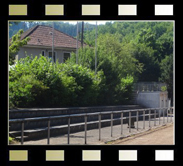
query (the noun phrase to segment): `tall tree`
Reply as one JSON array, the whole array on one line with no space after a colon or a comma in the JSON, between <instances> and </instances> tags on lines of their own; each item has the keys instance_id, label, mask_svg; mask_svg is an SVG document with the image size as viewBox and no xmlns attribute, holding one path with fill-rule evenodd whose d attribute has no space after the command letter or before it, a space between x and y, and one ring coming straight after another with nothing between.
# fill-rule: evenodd
<instances>
[{"instance_id":1,"label":"tall tree","mask_svg":"<svg viewBox=\"0 0 183 166\"><path fill-rule=\"evenodd\" d=\"M172 54L165 56L165 57L162 61L160 65L161 73L160 81L161 81L167 84L168 95L169 97L173 102L173 54Z\"/></svg>"},{"instance_id":2,"label":"tall tree","mask_svg":"<svg viewBox=\"0 0 183 166\"><path fill-rule=\"evenodd\" d=\"M24 44L25 46L30 39L29 37L25 38L26 39L21 40L21 35L23 32L22 28L21 30L19 30L17 34L14 35L11 39L9 47L9 64L12 65L14 64L15 56L17 52L18 54L18 52L21 46L22 47Z\"/></svg>"}]
</instances>

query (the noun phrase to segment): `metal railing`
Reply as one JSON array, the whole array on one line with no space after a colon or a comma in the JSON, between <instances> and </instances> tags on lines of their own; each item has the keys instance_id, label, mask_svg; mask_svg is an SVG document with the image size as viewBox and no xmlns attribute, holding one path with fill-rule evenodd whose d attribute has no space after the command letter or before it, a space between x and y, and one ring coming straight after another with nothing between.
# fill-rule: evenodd
<instances>
[{"instance_id":1,"label":"metal railing","mask_svg":"<svg viewBox=\"0 0 183 166\"><path fill-rule=\"evenodd\" d=\"M136 83L134 86L134 90L144 92L142 91L146 92L151 91L151 92L156 91L166 91L167 89L167 85L165 83L155 82L138 82L140 83Z\"/></svg>"},{"instance_id":2,"label":"metal railing","mask_svg":"<svg viewBox=\"0 0 183 166\"><path fill-rule=\"evenodd\" d=\"M136 119L137 126L136 128L138 131L138 124L140 120L139 118L142 117L143 123L143 129L145 129L145 118L147 117L149 121L149 129L151 126L151 122L153 115L154 117L154 126L156 126L157 116L158 115L159 121L159 125L160 123L161 112L163 112L163 125L165 122L165 112L167 116L167 123L170 122L168 121L172 122L172 115L170 121L168 115L169 113L173 113L173 107L167 107L165 108L151 108L141 109L131 110L111 111L106 112L86 113L80 114L62 115L58 116L40 117L33 118L15 119L11 119L9 120L9 124L16 123L21 123L21 144L25 143L24 142L24 124L25 122L36 121L46 121L48 122L47 133L48 133L47 138L47 144L50 144L50 121L56 119L68 118L68 130L67 136L68 140L67 141L69 145L70 143L70 119L74 117L84 117L84 129L85 133L84 140L84 144L87 144L87 117L95 115L98 115L98 121L95 123L98 123L99 129L99 142L101 139L101 125L102 121L101 119L102 115L110 114L111 116L111 120L110 118L111 124L111 138L113 135L113 122L114 120L113 115L119 113L121 114L121 116L119 120L121 120L121 134L123 134L123 124L124 119L128 119L129 131L130 133L131 131L131 126L132 120ZM124 113L128 113L128 117L124 117ZM136 115L131 116L133 115L131 114L135 112L136 112ZM148 111L148 114L145 113ZM140 112L142 112L141 116L140 113ZM154 111L153 113L151 112Z\"/></svg>"}]
</instances>

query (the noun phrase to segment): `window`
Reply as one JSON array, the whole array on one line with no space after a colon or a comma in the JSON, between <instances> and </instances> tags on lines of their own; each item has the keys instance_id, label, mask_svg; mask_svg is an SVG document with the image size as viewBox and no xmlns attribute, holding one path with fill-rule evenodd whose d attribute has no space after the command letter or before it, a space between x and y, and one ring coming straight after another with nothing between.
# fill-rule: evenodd
<instances>
[{"instance_id":1,"label":"window","mask_svg":"<svg viewBox=\"0 0 183 166\"><path fill-rule=\"evenodd\" d=\"M46 51L42 50L41 55L44 56L45 56L45 52Z\"/></svg>"},{"instance_id":2,"label":"window","mask_svg":"<svg viewBox=\"0 0 183 166\"><path fill-rule=\"evenodd\" d=\"M53 59L53 62L56 62L56 52L54 52ZM51 58L52 60L52 52L49 52L49 58Z\"/></svg>"},{"instance_id":3,"label":"window","mask_svg":"<svg viewBox=\"0 0 183 166\"><path fill-rule=\"evenodd\" d=\"M69 57L70 59L70 53L64 53L63 60L64 63Z\"/></svg>"}]
</instances>

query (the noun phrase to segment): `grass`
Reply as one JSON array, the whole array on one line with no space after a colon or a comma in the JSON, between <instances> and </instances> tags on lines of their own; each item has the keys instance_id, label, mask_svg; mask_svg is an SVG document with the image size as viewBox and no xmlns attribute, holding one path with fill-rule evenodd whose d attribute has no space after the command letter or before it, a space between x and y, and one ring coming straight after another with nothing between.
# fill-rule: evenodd
<instances>
[{"instance_id":1,"label":"grass","mask_svg":"<svg viewBox=\"0 0 183 166\"><path fill-rule=\"evenodd\" d=\"M12 142L13 140L13 138L11 137L9 137L9 142Z\"/></svg>"},{"instance_id":2,"label":"grass","mask_svg":"<svg viewBox=\"0 0 183 166\"><path fill-rule=\"evenodd\" d=\"M13 138L9 136L9 144L13 144L19 142L17 141Z\"/></svg>"}]
</instances>

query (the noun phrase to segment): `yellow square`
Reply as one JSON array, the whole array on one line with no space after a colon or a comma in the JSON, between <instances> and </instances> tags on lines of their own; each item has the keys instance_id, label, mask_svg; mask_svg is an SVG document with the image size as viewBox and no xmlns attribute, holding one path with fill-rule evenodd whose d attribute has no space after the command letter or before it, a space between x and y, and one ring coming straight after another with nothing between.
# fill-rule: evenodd
<instances>
[{"instance_id":1,"label":"yellow square","mask_svg":"<svg viewBox=\"0 0 183 166\"><path fill-rule=\"evenodd\" d=\"M101 159L101 151L99 150L83 150L82 153L82 160L85 161L100 161Z\"/></svg>"},{"instance_id":2,"label":"yellow square","mask_svg":"<svg viewBox=\"0 0 183 166\"><path fill-rule=\"evenodd\" d=\"M28 151L26 150L10 150L9 153L9 161L28 161Z\"/></svg>"},{"instance_id":3,"label":"yellow square","mask_svg":"<svg viewBox=\"0 0 183 166\"><path fill-rule=\"evenodd\" d=\"M45 5L45 15L64 15L64 5Z\"/></svg>"},{"instance_id":4,"label":"yellow square","mask_svg":"<svg viewBox=\"0 0 183 166\"><path fill-rule=\"evenodd\" d=\"M27 5L9 5L9 15L27 15Z\"/></svg>"},{"instance_id":5,"label":"yellow square","mask_svg":"<svg viewBox=\"0 0 183 166\"><path fill-rule=\"evenodd\" d=\"M118 15L137 15L137 5L118 5Z\"/></svg>"},{"instance_id":6,"label":"yellow square","mask_svg":"<svg viewBox=\"0 0 183 166\"><path fill-rule=\"evenodd\" d=\"M64 161L64 151L62 150L46 150L46 161Z\"/></svg>"},{"instance_id":7,"label":"yellow square","mask_svg":"<svg viewBox=\"0 0 183 166\"><path fill-rule=\"evenodd\" d=\"M82 5L82 15L100 15L100 5Z\"/></svg>"}]
</instances>

